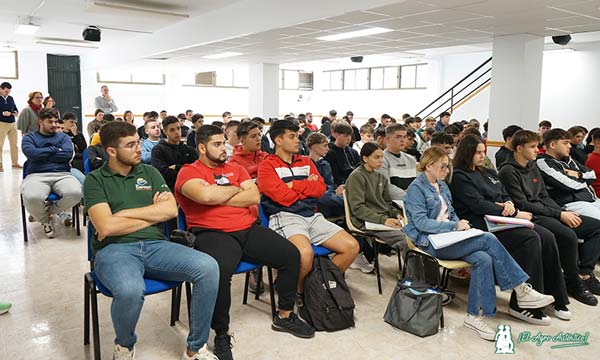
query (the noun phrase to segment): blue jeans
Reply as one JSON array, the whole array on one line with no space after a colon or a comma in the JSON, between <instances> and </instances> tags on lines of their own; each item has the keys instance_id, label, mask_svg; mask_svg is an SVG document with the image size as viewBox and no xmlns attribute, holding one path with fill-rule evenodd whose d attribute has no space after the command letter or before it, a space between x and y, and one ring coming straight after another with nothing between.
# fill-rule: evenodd
<instances>
[{"instance_id":1,"label":"blue jeans","mask_svg":"<svg viewBox=\"0 0 600 360\"><path fill-rule=\"evenodd\" d=\"M494 316L496 309L496 301L495 278L502 292L511 289L528 280L528 275L524 272L494 235L486 232L482 235L465 240L441 249L434 249L431 244L423 250L437 258L449 260L460 259L471 264L472 269L468 295L467 313L478 316L481 308L483 316Z\"/></svg>"},{"instance_id":2,"label":"blue jeans","mask_svg":"<svg viewBox=\"0 0 600 360\"><path fill-rule=\"evenodd\" d=\"M193 286L190 315L190 331L187 341L189 350L197 351L208 341L211 321L219 283L219 270L217 262L208 255L182 245L163 240L149 240L140 242L110 244L97 252L94 259L96 276L113 294L111 309L111 315L116 335L115 344L132 349L137 340L135 330L144 300L144 277L160 280L181 281L191 282Z\"/></svg>"}]
</instances>

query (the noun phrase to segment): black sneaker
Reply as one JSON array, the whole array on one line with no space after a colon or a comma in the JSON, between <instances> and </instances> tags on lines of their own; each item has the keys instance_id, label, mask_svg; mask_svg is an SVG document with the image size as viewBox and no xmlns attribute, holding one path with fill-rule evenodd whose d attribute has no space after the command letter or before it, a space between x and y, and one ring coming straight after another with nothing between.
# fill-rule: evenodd
<instances>
[{"instance_id":1,"label":"black sneaker","mask_svg":"<svg viewBox=\"0 0 600 360\"><path fill-rule=\"evenodd\" d=\"M278 316L280 315L274 315L272 326L271 326L273 330L281 332L286 332L300 338L313 338L315 334L315 329L310 325L299 318L296 314L292 312L288 317L283 319Z\"/></svg>"},{"instance_id":2,"label":"black sneaker","mask_svg":"<svg viewBox=\"0 0 600 360\"><path fill-rule=\"evenodd\" d=\"M231 340L232 336L228 334L224 335L219 335L215 336L214 343L214 355L218 357L219 360L233 360Z\"/></svg>"},{"instance_id":3,"label":"black sneaker","mask_svg":"<svg viewBox=\"0 0 600 360\"><path fill-rule=\"evenodd\" d=\"M519 306L510 301L509 306L509 314L517 318L526 322L538 325L551 325L551 318L545 314L539 309L524 309L517 307Z\"/></svg>"},{"instance_id":4,"label":"black sneaker","mask_svg":"<svg viewBox=\"0 0 600 360\"><path fill-rule=\"evenodd\" d=\"M250 272L249 287L249 291L254 294L256 294L258 288L259 294L263 294L265 290L264 283L261 278L260 280L258 277L258 270L253 270ZM259 285L257 287L257 284L261 284Z\"/></svg>"},{"instance_id":5,"label":"black sneaker","mask_svg":"<svg viewBox=\"0 0 600 360\"><path fill-rule=\"evenodd\" d=\"M600 282L592 273L589 278L585 280L582 280L582 284L584 287L586 289L590 292L595 295L600 295Z\"/></svg>"},{"instance_id":6,"label":"black sneaker","mask_svg":"<svg viewBox=\"0 0 600 360\"><path fill-rule=\"evenodd\" d=\"M567 288L568 294L576 300L584 304L591 306L597 306L598 302L597 298L588 290L583 286L581 282L578 282L573 286Z\"/></svg>"}]
</instances>

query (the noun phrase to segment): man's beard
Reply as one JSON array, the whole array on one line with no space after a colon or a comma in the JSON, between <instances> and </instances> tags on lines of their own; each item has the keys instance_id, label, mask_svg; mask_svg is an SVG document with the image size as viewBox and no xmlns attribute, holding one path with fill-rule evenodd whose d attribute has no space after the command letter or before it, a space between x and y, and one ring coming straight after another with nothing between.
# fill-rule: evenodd
<instances>
[{"instance_id":1,"label":"man's beard","mask_svg":"<svg viewBox=\"0 0 600 360\"><path fill-rule=\"evenodd\" d=\"M131 159L132 160L127 159L123 156L121 156L118 152L116 157L117 159L117 160L125 165L130 166L134 166L139 164L141 160L135 160L135 158Z\"/></svg>"},{"instance_id":2,"label":"man's beard","mask_svg":"<svg viewBox=\"0 0 600 360\"><path fill-rule=\"evenodd\" d=\"M226 158L222 160L223 159L216 157L214 157L208 152L207 151L206 155L209 160L218 164L221 164L226 162Z\"/></svg>"}]
</instances>

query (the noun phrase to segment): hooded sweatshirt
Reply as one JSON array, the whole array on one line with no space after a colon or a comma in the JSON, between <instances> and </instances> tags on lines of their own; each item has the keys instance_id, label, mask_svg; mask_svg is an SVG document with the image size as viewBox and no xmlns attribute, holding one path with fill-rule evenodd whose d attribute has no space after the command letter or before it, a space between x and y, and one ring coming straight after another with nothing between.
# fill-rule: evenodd
<instances>
[{"instance_id":1,"label":"hooded sweatshirt","mask_svg":"<svg viewBox=\"0 0 600 360\"><path fill-rule=\"evenodd\" d=\"M587 168L570 157L564 160L557 159L547 154L542 154L537 157L536 163L542 174L550 197L556 201L561 207L569 203L580 201L589 202L594 202L596 197L590 186L596 178L594 171ZM566 173L567 169L578 173L577 178Z\"/></svg>"},{"instance_id":2,"label":"hooded sweatshirt","mask_svg":"<svg viewBox=\"0 0 600 360\"><path fill-rule=\"evenodd\" d=\"M233 163L239 165L243 167L247 170L249 174L252 179L256 179L258 175L258 169L259 165L269 154L261 150L254 152L244 152L240 143L234 147L232 156L228 162Z\"/></svg>"},{"instance_id":3,"label":"hooded sweatshirt","mask_svg":"<svg viewBox=\"0 0 600 360\"><path fill-rule=\"evenodd\" d=\"M517 163L514 157L509 157L509 159L501 165L498 174L500 179L517 208L523 211L531 212L535 216L546 216L560 219L561 207L549 196L545 186L543 178L535 162L531 161L524 167Z\"/></svg>"}]
</instances>

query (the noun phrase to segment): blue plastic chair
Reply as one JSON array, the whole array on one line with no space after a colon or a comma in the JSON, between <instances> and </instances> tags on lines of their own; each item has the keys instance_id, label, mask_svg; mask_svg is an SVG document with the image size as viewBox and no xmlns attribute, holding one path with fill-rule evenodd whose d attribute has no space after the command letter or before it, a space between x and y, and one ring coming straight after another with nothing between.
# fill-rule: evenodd
<instances>
[{"instance_id":1,"label":"blue plastic chair","mask_svg":"<svg viewBox=\"0 0 600 360\"><path fill-rule=\"evenodd\" d=\"M113 297L109 289L105 287L97 277L93 268L93 258L91 244L94 231L93 224L89 221L87 231L87 253L90 264L90 271L84 275L84 291L85 295L84 302L84 345L89 345L90 325L90 311L92 318L93 344L94 350L94 360L100 360L101 358L97 297L97 294L100 293L108 297ZM144 278L145 286L145 295L151 295L171 290L172 294L171 316L170 325L174 326L175 322L179 320L180 304L180 289L182 282L161 280Z\"/></svg>"},{"instance_id":2,"label":"blue plastic chair","mask_svg":"<svg viewBox=\"0 0 600 360\"><path fill-rule=\"evenodd\" d=\"M254 270L258 270L258 278L262 279L262 269L263 265L256 264L243 261L240 262L235 270L234 274L245 274L245 279L243 299L242 304L246 305L249 291L249 286L250 272ZM270 294L270 301L272 316L275 316L276 312L272 271L273 268L267 267L268 273L268 278ZM184 212L181 208L178 208L178 228L181 230L187 230L187 225ZM186 293L188 300L188 305L191 294L191 288L189 283L186 283ZM259 301L259 291L257 291L254 298Z\"/></svg>"},{"instance_id":3,"label":"blue plastic chair","mask_svg":"<svg viewBox=\"0 0 600 360\"><path fill-rule=\"evenodd\" d=\"M23 232L24 242L28 242L28 232L27 223L26 208L25 208L22 194L20 194L21 212ZM80 233L79 206L78 204L72 207L72 227L76 227L77 234L79 237ZM51 203L61 200L61 196L55 193L51 192L45 200ZM23 180L27 175L27 170L29 165L27 160L23 165Z\"/></svg>"},{"instance_id":4,"label":"blue plastic chair","mask_svg":"<svg viewBox=\"0 0 600 360\"><path fill-rule=\"evenodd\" d=\"M84 170L84 174L86 175L90 173L91 169L91 167L89 157L89 153L88 148L87 148L83 150L83 156Z\"/></svg>"},{"instance_id":5,"label":"blue plastic chair","mask_svg":"<svg viewBox=\"0 0 600 360\"><path fill-rule=\"evenodd\" d=\"M332 251L324 247L319 245L315 245L311 244L314 255L317 256L321 257L328 256L333 253ZM264 211L261 204L259 204L259 216L261 223L264 227L269 227L269 220L264 212Z\"/></svg>"}]
</instances>

